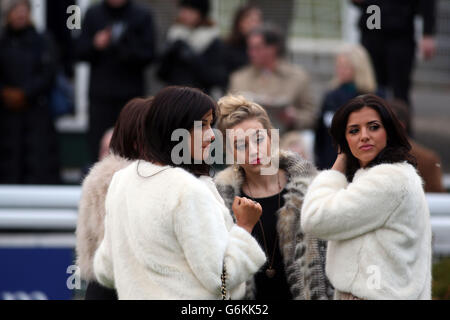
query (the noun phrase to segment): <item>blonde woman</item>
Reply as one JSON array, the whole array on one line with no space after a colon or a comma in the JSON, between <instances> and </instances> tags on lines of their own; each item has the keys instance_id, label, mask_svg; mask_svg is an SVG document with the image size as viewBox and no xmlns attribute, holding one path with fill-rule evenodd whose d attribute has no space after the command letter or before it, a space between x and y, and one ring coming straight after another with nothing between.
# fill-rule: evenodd
<instances>
[{"instance_id":1,"label":"blonde woman","mask_svg":"<svg viewBox=\"0 0 450 320\"><path fill-rule=\"evenodd\" d=\"M331 88L325 95L323 100L321 109L316 126L314 151L315 155L315 164L320 169L329 169L333 164L336 157L336 153L333 147L331 138L328 133L331 125L331 120L337 109L351 99L361 94L368 93L376 93L377 87L374 73L368 53L363 47L357 44L345 44L339 51L335 60L335 75L331 82Z\"/></svg>"},{"instance_id":2,"label":"blonde woman","mask_svg":"<svg viewBox=\"0 0 450 320\"><path fill-rule=\"evenodd\" d=\"M240 96L226 96L219 100L219 113L217 125L226 140L227 152L232 152L235 164L220 172L215 179L216 185L228 208L232 207L234 196L244 197L259 203L263 210L261 218L252 233L266 252L267 262L247 284L246 299L328 299L332 294L332 290L324 272L325 243L304 234L300 228L300 209L306 189L316 173L314 166L294 153L281 151L277 152L272 141L272 125L264 108ZM263 175L263 170L274 164L279 156L279 169L269 175ZM227 131L236 134L227 136ZM238 135L239 130L246 136Z\"/></svg>"}]
</instances>

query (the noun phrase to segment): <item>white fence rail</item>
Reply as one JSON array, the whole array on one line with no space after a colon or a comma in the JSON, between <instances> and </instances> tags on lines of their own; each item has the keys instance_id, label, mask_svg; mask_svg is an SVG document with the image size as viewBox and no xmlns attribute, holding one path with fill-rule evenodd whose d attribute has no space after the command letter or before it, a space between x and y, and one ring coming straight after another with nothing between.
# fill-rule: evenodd
<instances>
[{"instance_id":1,"label":"white fence rail","mask_svg":"<svg viewBox=\"0 0 450 320\"><path fill-rule=\"evenodd\" d=\"M30 232L44 230L73 232L76 226L78 205L82 189L78 186L23 186L5 185L0 187L0 232L10 230L19 230L22 232L25 230ZM426 194L431 214L431 222L433 233L433 249L435 254L450 255L450 194L444 194L430 193Z\"/></svg>"}]
</instances>

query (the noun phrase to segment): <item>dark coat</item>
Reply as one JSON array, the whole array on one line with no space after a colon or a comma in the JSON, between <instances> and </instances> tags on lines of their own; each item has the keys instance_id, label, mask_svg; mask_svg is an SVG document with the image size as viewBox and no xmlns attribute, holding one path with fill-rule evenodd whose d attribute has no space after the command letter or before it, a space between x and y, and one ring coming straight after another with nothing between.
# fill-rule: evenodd
<instances>
[{"instance_id":1,"label":"dark coat","mask_svg":"<svg viewBox=\"0 0 450 320\"><path fill-rule=\"evenodd\" d=\"M421 15L423 19L424 23L423 33L427 35L431 35L435 33L436 9L436 0L364 0L362 1L352 1L360 7L362 14L359 23L359 27L362 32L370 32L366 25L367 19L374 13L367 13L367 8L371 5L377 5L380 7L381 29L375 31L390 34L395 34L413 37L414 33L414 19L415 15Z\"/></svg>"},{"instance_id":2,"label":"dark coat","mask_svg":"<svg viewBox=\"0 0 450 320\"><path fill-rule=\"evenodd\" d=\"M0 163L0 183L6 183L19 184L23 183L42 184L53 184L59 182L59 164L58 143L48 102L49 93L53 85L57 66L54 47L50 38L46 35L39 33L31 26L20 31L16 31L6 28L0 40L0 91L9 87L20 89L25 94L26 104L24 110L14 111L6 107L2 99L0 99L0 154L2 155Z\"/></svg>"},{"instance_id":3,"label":"dark coat","mask_svg":"<svg viewBox=\"0 0 450 320\"><path fill-rule=\"evenodd\" d=\"M315 135L315 146L314 144L315 162L316 166L321 170L331 168L336 158L337 154L333 146L331 137L329 133L329 130L331 126L331 121L336 111L347 102L351 99L359 95L359 93L353 84L346 84L326 93L322 103L320 113L316 124Z\"/></svg>"},{"instance_id":4,"label":"dark coat","mask_svg":"<svg viewBox=\"0 0 450 320\"><path fill-rule=\"evenodd\" d=\"M158 77L169 85L180 85L200 88L209 94L213 87L224 89L227 84L227 68L225 62L225 47L223 42L218 36L210 40L207 46L201 51L195 50L189 40L179 39L172 41L168 40L160 57L160 65L157 72Z\"/></svg>"},{"instance_id":5,"label":"dark coat","mask_svg":"<svg viewBox=\"0 0 450 320\"><path fill-rule=\"evenodd\" d=\"M76 43L76 55L78 59L89 62L91 67L89 93L91 99L119 98L126 99L144 95L144 83L145 67L153 60L155 53L155 34L152 14L146 9L129 0L124 7L117 9L110 8L104 1L89 8L83 20L82 32ZM104 50L99 51L94 47L93 42L95 34L106 27L111 27L115 30L120 30L116 39Z\"/></svg>"}]
</instances>

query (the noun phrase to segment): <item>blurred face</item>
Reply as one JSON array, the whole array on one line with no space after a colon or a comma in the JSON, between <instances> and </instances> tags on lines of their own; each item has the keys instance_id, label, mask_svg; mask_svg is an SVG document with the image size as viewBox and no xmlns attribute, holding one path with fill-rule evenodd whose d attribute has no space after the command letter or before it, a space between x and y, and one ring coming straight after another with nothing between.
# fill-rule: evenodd
<instances>
[{"instance_id":1,"label":"blurred face","mask_svg":"<svg viewBox=\"0 0 450 320\"><path fill-rule=\"evenodd\" d=\"M203 161L207 159L209 155L210 148L211 142L215 140L215 136L211 126L213 121L213 116L212 109L202 117L201 126L195 126L190 132L190 151L193 159Z\"/></svg>"},{"instance_id":2,"label":"blurred face","mask_svg":"<svg viewBox=\"0 0 450 320\"><path fill-rule=\"evenodd\" d=\"M7 19L8 19L8 23L11 28L15 30L20 30L30 25L30 10L28 6L24 3L20 3L14 7L9 13Z\"/></svg>"},{"instance_id":3,"label":"blurred face","mask_svg":"<svg viewBox=\"0 0 450 320\"><path fill-rule=\"evenodd\" d=\"M247 172L259 173L262 167L270 167L271 146L270 137L268 134L268 130L265 130L261 122L255 119L249 119L238 124L231 128L234 134L232 138L231 145L233 149L235 163L239 164Z\"/></svg>"},{"instance_id":4,"label":"blurred face","mask_svg":"<svg viewBox=\"0 0 450 320\"><path fill-rule=\"evenodd\" d=\"M178 21L182 24L188 27L193 28L200 24L200 23L202 19L201 13L199 11L192 8L186 7L180 7L178 13Z\"/></svg>"},{"instance_id":5,"label":"blurred face","mask_svg":"<svg viewBox=\"0 0 450 320\"><path fill-rule=\"evenodd\" d=\"M109 6L110 6L114 8L118 8L124 5L128 0L106 0Z\"/></svg>"},{"instance_id":6,"label":"blurred face","mask_svg":"<svg viewBox=\"0 0 450 320\"><path fill-rule=\"evenodd\" d=\"M99 156L99 160L101 160L105 158L106 156L110 154L110 144L113 133L113 130L108 130L103 136L100 145Z\"/></svg>"},{"instance_id":7,"label":"blurred face","mask_svg":"<svg viewBox=\"0 0 450 320\"><path fill-rule=\"evenodd\" d=\"M247 35L251 30L261 25L262 23L262 15L260 10L255 8L256 9L252 9L243 16L239 23L239 30L243 35Z\"/></svg>"},{"instance_id":8,"label":"blurred face","mask_svg":"<svg viewBox=\"0 0 450 320\"><path fill-rule=\"evenodd\" d=\"M341 54L337 56L336 61L335 69L338 80L340 84L352 82L354 79L354 69L350 61L346 55L342 54Z\"/></svg>"},{"instance_id":9,"label":"blurred face","mask_svg":"<svg viewBox=\"0 0 450 320\"><path fill-rule=\"evenodd\" d=\"M275 46L271 46L266 44L262 35L250 35L247 40L248 52L251 64L257 67L263 67L274 62L277 58L277 49Z\"/></svg>"},{"instance_id":10,"label":"blurred face","mask_svg":"<svg viewBox=\"0 0 450 320\"><path fill-rule=\"evenodd\" d=\"M387 146L387 135L380 117L377 111L369 107L363 107L362 109L352 112L348 119L346 130L346 139L352 154L358 159L361 167L365 167L369 163Z\"/></svg>"}]
</instances>

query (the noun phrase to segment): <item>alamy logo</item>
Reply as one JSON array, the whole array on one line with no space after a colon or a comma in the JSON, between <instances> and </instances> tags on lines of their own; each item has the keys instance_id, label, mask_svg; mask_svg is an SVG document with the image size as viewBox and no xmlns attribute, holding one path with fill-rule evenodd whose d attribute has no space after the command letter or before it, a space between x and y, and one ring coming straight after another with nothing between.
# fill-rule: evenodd
<instances>
[{"instance_id":1,"label":"alamy logo","mask_svg":"<svg viewBox=\"0 0 450 320\"><path fill-rule=\"evenodd\" d=\"M71 15L67 18L66 25L69 30L79 29L77 30L81 29L81 9L79 6L75 5L70 5L72 6L67 7L66 13Z\"/></svg>"},{"instance_id":2,"label":"alamy logo","mask_svg":"<svg viewBox=\"0 0 450 320\"><path fill-rule=\"evenodd\" d=\"M381 10L379 6L375 5L371 5L367 7L366 13L371 14L368 18L366 22L366 25L369 30L377 29L381 29Z\"/></svg>"},{"instance_id":3,"label":"alamy logo","mask_svg":"<svg viewBox=\"0 0 450 320\"><path fill-rule=\"evenodd\" d=\"M279 166L278 150L279 148L279 129L250 129L246 130L238 129L227 129L225 138L218 129L212 129L214 137L214 141L210 144L208 148L202 148L204 136L201 121L195 121L194 123L193 138L191 132L185 129L178 129L173 132L171 136L172 141L179 142L172 148L171 155L171 160L175 165L186 164L199 164L204 161L207 164L224 164L224 158L227 165L239 165L257 162L261 164L260 171L261 175L273 175L277 173ZM190 155L193 149L194 154ZM224 150L227 152L224 157Z\"/></svg>"},{"instance_id":4,"label":"alamy logo","mask_svg":"<svg viewBox=\"0 0 450 320\"><path fill-rule=\"evenodd\" d=\"M65 273L70 274L66 282L67 288L70 290L77 289L77 290L81 289L81 284L80 269L78 266L74 265L69 265Z\"/></svg>"},{"instance_id":5,"label":"alamy logo","mask_svg":"<svg viewBox=\"0 0 450 320\"><path fill-rule=\"evenodd\" d=\"M371 275L367 278L366 284L368 289L373 290L377 290L381 289L381 272L379 267L375 265L371 265L367 267L366 272L366 273Z\"/></svg>"}]
</instances>

